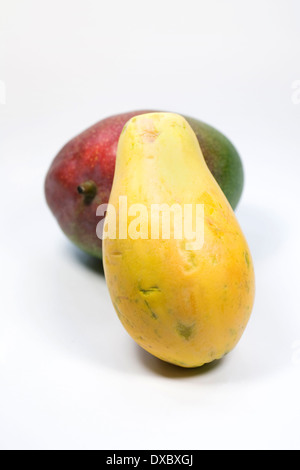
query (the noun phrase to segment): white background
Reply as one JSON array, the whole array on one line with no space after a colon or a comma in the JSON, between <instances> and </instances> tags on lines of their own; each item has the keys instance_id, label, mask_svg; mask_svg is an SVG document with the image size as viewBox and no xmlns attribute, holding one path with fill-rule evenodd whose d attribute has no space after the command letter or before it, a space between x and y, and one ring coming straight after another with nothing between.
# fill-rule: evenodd
<instances>
[{"instance_id":1,"label":"white background","mask_svg":"<svg viewBox=\"0 0 300 470\"><path fill-rule=\"evenodd\" d=\"M37 1L0 0L0 79L6 88L6 104L0 99L1 230L0 249L0 448L19 448L182 449L299 448L300 391L299 212L300 188L300 94L291 87L300 77L300 10L298 1L278 0L227 1L221 0L130 0L90 1L67 0ZM219 128L234 142L243 158L246 176L245 190L237 214L251 248L256 268L257 294L252 319L238 347L220 363L197 370L185 370L160 362L137 347L122 327L114 311L99 266L71 246L58 227L44 200L43 187L45 174L56 153L73 136L108 115L140 108L164 109L197 117Z\"/></svg>"}]
</instances>

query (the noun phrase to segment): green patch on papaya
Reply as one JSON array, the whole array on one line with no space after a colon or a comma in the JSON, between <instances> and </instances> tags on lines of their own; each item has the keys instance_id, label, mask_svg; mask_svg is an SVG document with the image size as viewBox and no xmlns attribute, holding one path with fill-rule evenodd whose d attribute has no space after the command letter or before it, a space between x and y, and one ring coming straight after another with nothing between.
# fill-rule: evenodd
<instances>
[{"instance_id":1,"label":"green patch on papaya","mask_svg":"<svg viewBox=\"0 0 300 470\"><path fill-rule=\"evenodd\" d=\"M187 341L191 339L192 333L193 335L195 325L186 325L180 322L178 322L176 328L177 333L181 336Z\"/></svg>"},{"instance_id":2,"label":"green patch on papaya","mask_svg":"<svg viewBox=\"0 0 300 470\"><path fill-rule=\"evenodd\" d=\"M149 304L146 300L144 300L145 304L146 305L148 309L151 314L151 317L156 320L158 319L158 315L152 310Z\"/></svg>"},{"instance_id":3,"label":"green patch on papaya","mask_svg":"<svg viewBox=\"0 0 300 470\"><path fill-rule=\"evenodd\" d=\"M142 294L146 296L157 292L161 292L161 291L158 286L155 286L151 287L147 289L145 289L139 288L139 290Z\"/></svg>"},{"instance_id":4,"label":"green patch on papaya","mask_svg":"<svg viewBox=\"0 0 300 470\"><path fill-rule=\"evenodd\" d=\"M249 253L247 251L243 253L245 254L244 255L246 263L249 269L250 265Z\"/></svg>"}]
</instances>

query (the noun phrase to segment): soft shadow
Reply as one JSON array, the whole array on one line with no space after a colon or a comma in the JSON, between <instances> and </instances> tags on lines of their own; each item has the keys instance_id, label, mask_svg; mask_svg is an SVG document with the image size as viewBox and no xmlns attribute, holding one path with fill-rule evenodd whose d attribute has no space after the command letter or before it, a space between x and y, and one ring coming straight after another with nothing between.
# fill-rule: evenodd
<instances>
[{"instance_id":1,"label":"soft shadow","mask_svg":"<svg viewBox=\"0 0 300 470\"><path fill-rule=\"evenodd\" d=\"M222 360L193 369L186 369L166 363L154 357L139 347L133 345L124 332L111 303L103 274L103 266L101 261L86 254L70 244L62 245L62 255L70 262L62 263L63 269L57 269L57 263L53 262L53 279L57 278L52 303L48 303L49 313L55 333L55 338L59 337L62 345L80 356L85 356L93 362L130 375L148 373L169 379L187 379L195 377L209 377L209 381L220 383L226 382L229 377L231 381L240 381L251 380L277 372L285 366L285 359L278 344L282 343L282 338L288 337L287 329L279 314L285 307L279 300L275 313L269 307L274 296L274 286L268 284L261 263L280 252L281 247L288 235L287 229L280 216L263 207L242 205L237 213L242 228L249 243L257 273L257 301L254 311L253 319L242 340L243 347ZM45 285L41 283L41 289L46 289ZM48 323L45 333L49 334ZM78 269L74 269L74 265L78 264Z\"/></svg>"},{"instance_id":2,"label":"soft shadow","mask_svg":"<svg viewBox=\"0 0 300 470\"><path fill-rule=\"evenodd\" d=\"M177 379L181 379L203 375L207 375L218 368L225 360L225 358L211 362L200 367L194 368L183 368L163 361L153 356L149 353L137 345L136 346L137 354L140 361L143 365L145 367L153 373L161 376L165 378Z\"/></svg>"},{"instance_id":3,"label":"soft shadow","mask_svg":"<svg viewBox=\"0 0 300 470\"><path fill-rule=\"evenodd\" d=\"M104 276L104 272L102 260L89 255L81 250L75 246L71 244L67 244L65 252L66 251L68 256L73 258L74 259L80 264L82 265L89 270Z\"/></svg>"}]
</instances>

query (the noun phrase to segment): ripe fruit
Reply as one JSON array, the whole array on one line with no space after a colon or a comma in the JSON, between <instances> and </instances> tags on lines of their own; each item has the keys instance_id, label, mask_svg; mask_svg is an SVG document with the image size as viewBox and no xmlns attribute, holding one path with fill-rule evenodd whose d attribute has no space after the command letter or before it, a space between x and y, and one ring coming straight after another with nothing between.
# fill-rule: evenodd
<instances>
[{"instance_id":1,"label":"ripe fruit","mask_svg":"<svg viewBox=\"0 0 300 470\"><path fill-rule=\"evenodd\" d=\"M109 203L116 209L116 228L124 215L120 203L120 197L126 197L129 215L126 227L128 234L133 220L129 209L134 204L142 204L146 211L140 210L138 236L122 238L117 231L116 237L110 238L106 230L103 242L103 260L106 280L115 309L123 325L135 341L148 352L165 361L184 367L196 367L220 358L233 349L243 334L251 313L254 297L254 271L249 249L232 209L223 193L208 169L195 134L185 119L179 115L168 113L152 113L130 119L119 140L115 175ZM192 245L187 234L181 239L175 239L175 221L169 239L154 239L149 234L157 227L151 216L154 203L171 206L176 203L186 223L185 205L204 205L203 225L204 243L202 247Z\"/></svg>"}]
</instances>

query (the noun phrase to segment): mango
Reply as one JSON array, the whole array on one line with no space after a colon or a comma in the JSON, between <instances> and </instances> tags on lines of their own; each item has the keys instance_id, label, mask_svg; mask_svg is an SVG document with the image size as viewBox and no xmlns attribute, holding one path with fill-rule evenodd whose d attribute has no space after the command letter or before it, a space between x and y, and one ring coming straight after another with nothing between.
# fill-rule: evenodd
<instances>
[{"instance_id":1,"label":"mango","mask_svg":"<svg viewBox=\"0 0 300 470\"><path fill-rule=\"evenodd\" d=\"M147 113L147 111L133 111L104 119L77 136L65 145L55 158L47 174L45 185L46 198L49 206L66 236L81 249L95 257L102 258L101 242L96 234L96 227L99 220L96 215L97 206L108 202L114 175L116 153L119 137L126 122L131 118L137 115ZM215 129L202 122L192 118L186 118L196 134L208 166L234 209L237 205L243 189L243 170L241 160L235 148L227 138Z\"/></svg>"},{"instance_id":2,"label":"mango","mask_svg":"<svg viewBox=\"0 0 300 470\"><path fill-rule=\"evenodd\" d=\"M249 248L231 206L207 167L197 137L188 122L180 115L169 113L151 113L132 118L125 126L119 141L115 173L103 235L103 261L106 280L114 307L121 322L132 338L144 349L161 360L187 368L197 367L221 358L235 347L244 332L253 307L255 286L253 263ZM192 220L201 221L202 237L197 241L196 230L184 231L181 238L177 226L182 220L182 225L188 225L191 212L184 212L187 206L196 214L199 207L199 217ZM167 207L176 207L178 218L172 217L169 238L162 235L163 214ZM165 205L157 220L152 217L157 206ZM124 204L125 198L127 210L125 215ZM158 239L157 222L160 230ZM114 235L113 221L116 227Z\"/></svg>"}]
</instances>

